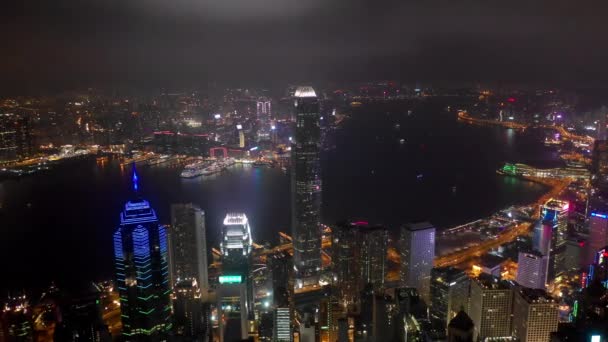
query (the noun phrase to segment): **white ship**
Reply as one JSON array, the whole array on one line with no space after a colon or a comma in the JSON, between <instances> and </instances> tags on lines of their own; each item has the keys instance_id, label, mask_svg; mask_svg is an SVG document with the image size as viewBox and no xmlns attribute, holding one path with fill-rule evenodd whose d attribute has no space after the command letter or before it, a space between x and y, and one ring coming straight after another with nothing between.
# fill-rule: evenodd
<instances>
[{"instance_id":1,"label":"white ship","mask_svg":"<svg viewBox=\"0 0 608 342\"><path fill-rule=\"evenodd\" d=\"M180 175L183 178L192 178L197 177L203 175L206 168L207 163L203 162L205 161L199 161L201 162L197 162L190 164L186 165L184 169Z\"/></svg>"}]
</instances>

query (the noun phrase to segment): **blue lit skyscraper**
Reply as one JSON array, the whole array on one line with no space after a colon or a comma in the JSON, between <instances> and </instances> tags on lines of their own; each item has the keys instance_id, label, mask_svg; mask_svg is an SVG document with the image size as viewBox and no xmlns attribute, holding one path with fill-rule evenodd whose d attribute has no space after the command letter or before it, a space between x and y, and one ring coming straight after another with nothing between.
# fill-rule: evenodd
<instances>
[{"instance_id":1,"label":"blue lit skyscraper","mask_svg":"<svg viewBox=\"0 0 608 342\"><path fill-rule=\"evenodd\" d=\"M150 206L148 201L141 199L127 201L120 215L120 224L114 234L114 246L116 277L116 286L119 292L121 307L122 332L126 341L157 341L164 340L167 332L171 329L170 320L171 316L170 293L168 265L167 237L165 227L159 224L155 211ZM137 190L137 177L134 172L134 189Z\"/></svg>"},{"instance_id":2,"label":"blue lit skyscraper","mask_svg":"<svg viewBox=\"0 0 608 342\"><path fill-rule=\"evenodd\" d=\"M320 218L321 196L320 157L320 117L318 100L313 87L298 87L295 92L296 120L295 141L292 145L292 222L294 254L294 264L296 283L297 287L318 283L318 274L321 268L321 241Z\"/></svg>"}]
</instances>

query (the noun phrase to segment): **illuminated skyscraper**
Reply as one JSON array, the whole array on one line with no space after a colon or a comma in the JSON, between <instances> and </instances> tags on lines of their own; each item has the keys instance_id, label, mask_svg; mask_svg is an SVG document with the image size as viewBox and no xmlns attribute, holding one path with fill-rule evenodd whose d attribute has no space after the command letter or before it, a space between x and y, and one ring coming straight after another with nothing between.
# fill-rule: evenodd
<instances>
[{"instance_id":1,"label":"illuminated skyscraper","mask_svg":"<svg viewBox=\"0 0 608 342\"><path fill-rule=\"evenodd\" d=\"M294 268L296 272L296 286L300 287L318 282L318 274L321 269L321 239L320 220L321 198L320 153L320 117L318 100L315 92L312 87L298 87L295 92L296 119L295 140L292 145L292 182L292 222L294 254Z\"/></svg>"},{"instance_id":2,"label":"illuminated skyscraper","mask_svg":"<svg viewBox=\"0 0 608 342\"><path fill-rule=\"evenodd\" d=\"M122 333L126 340L131 341L143 340L148 341L160 341L171 328L171 310L166 227L160 225L155 212L147 201L142 199L127 201L120 216L120 225L114 233L114 246L116 277L116 286L119 292L121 305Z\"/></svg>"},{"instance_id":3,"label":"illuminated skyscraper","mask_svg":"<svg viewBox=\"0 0 608 342\"><path fill-rule=\"evenodd\" d=\"M172 222L169 233L170 263L173 287L179 280L194 279L201 289L208 289L208 271L205 220L205 214L200 208L190 203L191 204L173 204L171 207L171 216Z\"/></svg>"},{"instance_id":4,"label":"illuminated skyscraper","mask_svg":"<svg viewBox=\"0 0 608 342\"><path fill-rule=\"evenodd\" d=\"M547 275L548 282L552 281L564 272L565 264L565 244L568 231L568 212L569 206L568 202L554 199L550 199L545 204L541 206L542 238L538 240L539 244L536 248L544 255L548 255L549 259L548 276Z\"/></svg>"},{"instance_id":5,"label":"illuminated skyscraper","mask_svg":"<svg viewBox=\"0 0 608 342\"><path fill-rule=\"evenodd\" d=\"M429 222L409 224L401 228L400 246L401 256L401 282L404 287L415 287L422 298L429 304L430 280L432 266L435 255L435 228Z\"/></svg>"},{"instance_id":6,"label":"illuminated skyscraper","mask_svg":"<svg viewBox=\"0 0 608 342\"><path fill-rule=\"evenodd\" d=\"M160 224L155 211L146 200L140 198L126 202L120 217L120 224L113 234L116 278L115 284L120 296L121 308L122 333L126 341L136 341L140 340L153 341L164 340L172 326L170 322L171 312L167 238L166 228ZM136 195L139 189L138 177L133 165L133 187Z\"/></svg>"},{"instance_id":7,"label":"illuminated skyscraper","mask_svg":"<svg viewBox=\"0 0 608 342\"><path fill-rule=\"evenodd\" d=\"M543 255L539 252L535 251L533 252L519 252L518 257L518 266L516 280L523 287L535 289L544 289L547 282L548 260L547 255Z\"/></svg>"},{"instance_id":8,"label":"illuminated skyscraper","mask_svg":"<svg viewBox=\"0 0 608 342\"><path fill-rule=\"evenodd\" d=\"M232 341L238 338L245 339L248 335L248 322L253 319L253 283L250 270L250 260L252 245L252 239L251 230L247 216L243 213L228 213L224 219L222 230L222 239L220 244L222 255L222 274L219 278L218 297L219 302L218 306L219 316L226 317L225 325L220 318L220 341Z\"/></svg>"},{"instance_id":9,"label":"illuminated skyscraper","mask_svg":"<svg viewBox=\"0 0 608 342\"><path fill-rule=\"evenodd\" d=\"M542 342L549 341L551 333L557 331L558 325L558 303L543 290L535 289L520 288L514 293L513 316L513 334L519 341L536 342Z\"/></svg>"},{"instance_id":10,"label":"illuminated skyscraper","mask_svg":"<svg viewBox=\"0 0 608 342\"><path fill-rule=\"evenodd\" d=\"M252 247L252 241L251 230L247 216L243 213L228 213L224 219L222 230L222 240L220 244L222 255L224 272L233 269L237 269L247 266Z\"/></svg>"}]
</instances>

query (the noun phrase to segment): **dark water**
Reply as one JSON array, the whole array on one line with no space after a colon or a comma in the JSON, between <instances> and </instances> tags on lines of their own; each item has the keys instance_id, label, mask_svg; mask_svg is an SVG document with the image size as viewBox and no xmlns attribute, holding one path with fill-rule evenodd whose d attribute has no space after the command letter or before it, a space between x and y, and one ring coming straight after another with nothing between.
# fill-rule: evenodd
<instances>
[{"instance_id":1,"label":"dark water","mask_svg":"<svg viewBox=\"0 0 608 342\"><path fill-rule=\"evenodd\" d=\"M386 224L393 228L406 221L426 219L441 227L462 223L488 214L507 205L532 201L545 190L538 185L496 175L495 171L505 160L548 164L554 162L555 154L545 149L534 132L522 134L500 128L476 127L458 123L454 114L442 113L440 105L429 104L408 115L405 106L385 105L357 109L343 128L329 136L336 148L325 152L323 158L324 203L323 208L323 222L331 223L344 218L359 218ZM0 243L0 290L42 287L54 279L59 286L72 287L89 280L101 280L112 278L112 233L117 224L122 205L132 195L129 185L129 168L122 170L115 161L101 166L92 159L72 162L58 167L47 174L0 183L0 229L2 233ZM201 206L207 213L208 240L214 245L218 239L220 223L227 211L244 211L250 219L255 241L276 243L278 231L289 232L290 209L289 190L289 177L278 169L257 168L238 166L212 178L188 180L179 178L180 169L161 166L141 166L139 170L143 197L149 200L163 222L168 223L170 204L177 202L194 202Z\"/></svg>"}]
</instances>

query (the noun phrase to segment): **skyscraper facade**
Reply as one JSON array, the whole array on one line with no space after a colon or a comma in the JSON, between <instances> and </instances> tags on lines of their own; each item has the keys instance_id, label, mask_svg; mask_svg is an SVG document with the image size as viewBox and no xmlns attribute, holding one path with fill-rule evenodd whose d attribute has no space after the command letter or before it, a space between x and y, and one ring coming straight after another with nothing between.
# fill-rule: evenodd
<instances>
[{"instance_id":1,"label":"skyscraper facade","mask_svg":"<svg viewBox=\"0 0 608 342\"><path fill-rule=\"evenodd\" d=\"M176 335L188 340L197 341L202 341L208 334L206 323L207 319L205 312L200 289L195 278L188 278L179 281L174 286L174 294L175 298L174 305L174 322L176 329Z\"/></svg>"},{"instance_id":2,"label":"skyscraper facade","mask_svg":"<svg viewBox=\"0 0 608 342\"><path fill-rule=\"evenodd\" d=\"M208 271L205 220L205 214L200 208L190 203L191 204L173 204L171 207L171 226L169 231L170 265L173 287L180 280L195 279L199 288L204 289L208 288Z\"/></svg>"},{"instance_id":3,"label":"skyscraper facade","mask_svg":"<svg viewBox=\"0 0 608 342\"><path fill-rule=\"evenodd\" d=\"M516 280L521 286L534 289L544 289L547 282L547 273L549 264L548 257L543 255L537 251L531 252L519 252L518 257L518 266Z\"/></svg>"},{"instance_id":4,"label":"skyscraper facade","mask_svg":"<svg viewBox=\"0 0 608 342\"><path fill-rule=\"evenodd\" d=\"M384 287L387 269L388 231L384 226L364 226L359 230L360 234L360 254L361 279L363 284L372 284L374 291L381 291Z\"/></svg>"},{"instance_id":5,"label":"skyscraper facade","mask_svg":"<svg viewBox=\"0 0 608 342\"><path fill-rule=\"evenodd\" d=\"M564 263L565 253L565 244L568 231L568 216L569 204L568 202L555 199L550 199L540 207L541 214L543 237L539 250L545 255L549 256L548 281L552 281L559 276L565 271ZM546 238L550 233L550 239Z\"/></svg>"},{"instance_id":6,"label":"skyscraper facade","mask_svg":"<svg viewBox=\"0 0 608 342\"><path fill-rule=\"evenodd\" d=\"M171 328L171 311L167 240L166 228L160 224L154 210L146 200L139 199L126 202L120 217L120 224L114 234L114 247L116 278L116 286L119 292L121 305L121 316L123 328L122 333L128 341L137 340L160 341Z\"/></svg>"},{"instance_id":7,"label":"skyscraper facade","mask_svg":"<svg viewBox=\"0 0 608 342\"><path fill-rule=\"evenodd\" d=\"M298 87L295 92L296 119L295 140L292 144L292 182L292 232L294 251L294 268L296 272L296 286L300 287L318 282L318 274L321 269L321 239L320 220L321 198L320 153L320 117L318 100L315 92L312 87Z\"/></svg>"},{"instance_id":8,"label":"skyscraper facade","mask_svg":"<svg viewBox=\"0 0 608 342\"><path fill-rule=\"evenodd\" d=\"M430 313L431 319L444 329L446 329L449 322L461 309L468 313L469 305L470 280L464 271L451 267L444 267L442 268L433 268L431 272L430 295L431 295L430 306Z\"/></svg>"},{"instance_id":9,"label":"skyscraper facade","mask_svg":"<svg viewBox=\"0 0 608 342\"><path fill-rule=\"evenodd\" d=\"M291 315L289 307L278 307L274 309L274 322L273 341L280 342L289 342L293 341L293 332L291 326Z\"/></svg>"},{"instance_id":10,"label":"skyscraper facade","mask_svg":"<svg viewBox=\"0 0 608 342\"><path fill-rule=\"evenodd\" d=\"M519 341L534 342L540 342L549 341L551 333L557 331L558 325L558 303L543 290L522 288L515 291L513 309L513 334Z\"/></svg>"},{"instance_id":11,"label":"skyscraper facade","mask_svg":"<svg viewBox=\"0 0 608 342\"><path fill-rule=\"evenodd\" d=\"M502 338L511 336L512 291L508 283L486 274L482 274L477 278L472 280L471 285L470 308L470 316L474 323L475 329L475 336L474 340L483 340L487 338Z\"/></svg>"},{"instance_id":12,"label":"skyscraper facade","mask_svg":"<svg viewBox=\"0 0 608 342\"><path fill-rule=\"evenodd\" d=\"M435 228L428 222L421 223L409 224L401 228L400 244L401 260L401 282L403 286L416 288L423 299L428 303L430 292L430 280L431 272L435 255Z\"/></svg>"}]
</instances>

